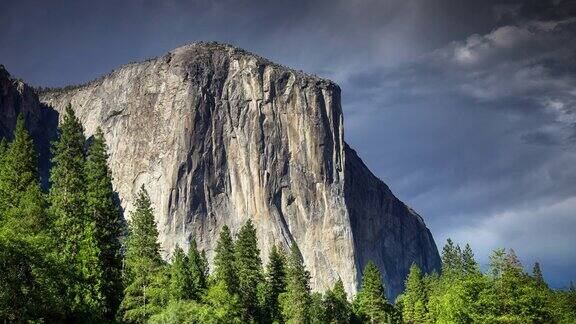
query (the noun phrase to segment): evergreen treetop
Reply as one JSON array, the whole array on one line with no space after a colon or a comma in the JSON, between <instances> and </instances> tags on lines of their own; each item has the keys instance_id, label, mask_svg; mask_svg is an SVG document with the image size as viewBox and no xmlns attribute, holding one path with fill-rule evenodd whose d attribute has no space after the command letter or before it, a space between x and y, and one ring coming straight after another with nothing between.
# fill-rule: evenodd
<instances>
[{"instance_id":1,"label":"evergreen treetop","mask_svg":"<svg viewBox=\"0 0 576 324\"><path fill-rule=\"evenodd\" d=\"M70 320L77 321L91 321L102 320L102 316L107 313L105 297L103 292L104 280L104 270L100 261L101 253L98 243L96 222L86 214L86 195L87 189L85 169L86 160L85 149L86 140L84 134L84 130L80 122L76 117L70 105L67 106L62 122L58 128L59 137L52 147L52 166L50 178L51 186L49 194L49 213L54 225L52 231L59 247L58 252L63 261L70 264L78 278L78 284L74 285L70 284L67 296L71 316Z\"/></svg>"},{"instance_id":2,"label":"evergreen treetop","mask_svg":"<svg viewBox=\"0 0 576 324\"><path fill-rule=\"evenodd\" d=\"M349 304L342 280L338 278L338 280L331 289L326 292L325 298L327 322L332 323L350 323L351 311L350 304Z\"/></svg>"},{"instance_id":3,"label":"evergreen treetop","mask_svg":"<svg viewBox=\"0 0 576 324\"><path fill-rule=\"evenodd\" d=\"M452 240L448 237L447 242L443 248L441 257L442 261L442 272L448 275L458 275L462 273L462 267L463 269L462 260L462 254L461 250L459 246L454 244Z\"/></svg>"},{"instance_id":4,"label":"evergreen treetop","mask_svg":"<svg viewBox=\"0 0 576 324\"><path fill-rule=\"evenodd\" d=\"M469 244L466 244L464 249L462 253L462 264L463 270L465 274L480 274L480 269L478 264L474 257L474 254Z\"/></svg>"},{"instance_id":5,"label":"evergreen treetop","mask_svg":"<svg viewBox=\"0 0 576 324\"><path fill-rule=\"evenodd\" d=\"M224 225L221 230L220 233L215 250L214 263L214 279L217 281L222 281L226 286L231 294L238 293L238 276L235 267L235 255L234 251L235 249L233 240L228 226Z\"/></svg>"},{"instance_id":6,"label":"evergreen treetop","mask_svg":"<svg viewBox=\"0 0 576 324\"><path fill-rule=\"evenodd\" d=\"M421 270L416 263L413 263L405 283L405 289L402 301L404 306L403 309L403 318L406 322L413 323L423 323L426 319L426 308L427 302L425 286Z\"/></svg>"},{"instance_id":7,"label":"evergreen treetop","mask_svg":"<svg viewBox=\"0 0 576 324\"><path fill-rule=\"evenodd\" d=\"M192 285L188 267L187 268L188 258L182 249L177 245L173 253L172 257L172 261L170 267L170 286L169 290L171 295L171 300L187 300L191 299Z\"/></svg>"},{"instance_id":8,"label":"evergreen treetop","mask_svg":"<svg viewBox=\"0 0 576 324\"><path fill-rule=\"evenodd\" d=\"M151 316L159 311L167 299L166 286L170 286L162 268L163 264L160 253L160 245L158 241L158 234L150 199L146 189L142 186L136 198L134 211L132 211L129 226L129 232L126 244L124 278L126 287L124 291L124 297L120 306L123 321L130 322L144 322Z\"/></svg>"},{"instance_id":9,"label":"evergreen treetop","mask_svg":"<svg viewBox=\"0 0 576 324\"><path fill-rule=\"evenodd\" d=\"M45 215L45 202L44 195L41 190L37 164L37 156L34 143L25 126L25 121L23 116L19 115L17 121L15 130L14 139L9 146L2 144L2 158L3 163L0 163L0 221L16 222L10 226L14 229L24 230L30 232L37 233L45 229L48 225Z\"/></svg>"},{"instance_id":10,"label":"evergreen treetop","mask_svg":"<svg viewBox=\"0 0 576 324\"><path fill-rule=\"evenodd\" d=\"M532 271L532 275L538 286L545 288L547 288L548 287L544 279L539 262L535 262Z\"/></svg>"},{"instance_id":11,"label":"evergreen treetop","mask_svg":"<svg viewBox=\"0 0 576 324\"><path fill-rule=\"evenodd\" d=\"M389 321L391 314L391 306L388 302L386 297L385 290L379 270L373 262L369 261L366 266L363 273L361 288L356 297L355 303L358 312L361 316L365 316L370 323L380 323Z\"/></svg>"},{"instance_id":12,"label":"evergreen treetop","mask_svg":"<svg viewBox=\"0 0 576 324\"><path fill-rule=\"evenodd\" d=\"M238 293L246 311L245 316L245 320L253 319L257 319L259 311L258 306L258 286L263 280L262 265L255 228L251 220L248 220L240 230L235 246L235 268L237 272L239 286Z\"/></svg>"},{"instance_id":13,"label":"evergreen treetop","mask_svg":"<svg viewBox=\"0 0 576 324\"><path fill-rule=\"evenodd\" d=\"M107 147L102 130L98 128L90 145L85 166L86 186L86 213L88 220L95 223L95 238L100 250L100 262L105 271L103 275L103 290L108 310L108 318L112 319L119 305L122 289L121 272L122 262L120 238L124 231L120 211L115 202L111 171L108 165Z\"/></svg>"},{"instance_id":14,"label":"evergreen treetop","mask_svg":"<svg viewBox=\"0 0 576 324\"><path fill-rule=\"evenodd\" d=\"M296 243L293 243L290 250L290 254L288 258L287 275L286 281L287 281L286 291L280 295L280 303L283 317L287 323L308 323L310 320L311 305L310 286L310 275L304 265L300 252Z\"/></svg>"},{"instance_id":15,"label":"evergreen treetop","mask_svg":"<svg viewBox=\"0 0 576 324\"><path fill-rule=\"evenodd\" d=\"M186 265L187 269L190 279L190 299L200 300L202 295L207 287L207 276L206 278L207 268L206 270L207 265L205 260L202 255L198 250L196 242L194 238L191 238L188 253L186 260Z\"/></svg>"}]
</instances>

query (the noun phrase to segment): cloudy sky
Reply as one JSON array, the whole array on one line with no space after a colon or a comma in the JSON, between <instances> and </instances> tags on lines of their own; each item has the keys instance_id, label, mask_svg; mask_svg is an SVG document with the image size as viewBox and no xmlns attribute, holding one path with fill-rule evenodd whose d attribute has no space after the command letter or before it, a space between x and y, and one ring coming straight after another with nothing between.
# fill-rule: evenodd
<instances>
[{"instance_id":1,"label":"cloudy sky","mask_svg":"<svg viewBox=\"0 0 576 324\"><path fill-rule=\"evenodd\" d=\"M231 43L286 65L332 79L341 85L346 126L346 139L360 154L375 174L384 180L400 198L422 214L441 248L447 236L462 244L469 242L484 266L491 250L498 247L514 248L528 268L533 261L540 261L546 278L554 287L563 287L576 278L576 34L576 4L560 0L509 1L483 0L395 0L257 1L253 0L195 1L18 1L2 0L0 14L0 62L13 74L36 86L58 86L90 80L125 63L161 55L178 46L198 40L212 40Z\"/></svg>"}]
</instances>

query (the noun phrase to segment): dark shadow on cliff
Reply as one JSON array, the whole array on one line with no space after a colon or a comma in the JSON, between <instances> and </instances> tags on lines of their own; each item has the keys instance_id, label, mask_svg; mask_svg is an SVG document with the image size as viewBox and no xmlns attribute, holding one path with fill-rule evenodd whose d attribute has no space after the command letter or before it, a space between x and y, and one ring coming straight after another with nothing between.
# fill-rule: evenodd
<instances>
[{"instance_id":1,"label":"dark shadow on cliff","mask_svg":"<svg viewBox=\"0 0 576 324\"><path fill-rule=\"evenodd\" d=\"M404 289L404 281L413 262L417 263L424 272L440 271L440 258L433 238L421 217L393 195L387 185L372 173L352 148L345 144L345 174L344 195L348 209L354 241L356 264L360 282L363 269L369 261L373 261L380 270L387 285L386 289L388 297L392 300Z\"/></svg>"},{"instance_id":2,"label":"dark shadow on cliff","mask_svg":"<svg viewBox=\"0 0 576 324\"><path fill-rule=\"evenodd\" d=\"M31 133L34 139L37 149L38 154L39 170L42 185L46 191L49 186L49 179L51 164L51 160L52 156L51 151L51 143L57 139L57 130L59 117L59 113L50 106L40 103L39 102L40 117L38 123L34 127L30 124Z\"/></svg>"}]
</instances>

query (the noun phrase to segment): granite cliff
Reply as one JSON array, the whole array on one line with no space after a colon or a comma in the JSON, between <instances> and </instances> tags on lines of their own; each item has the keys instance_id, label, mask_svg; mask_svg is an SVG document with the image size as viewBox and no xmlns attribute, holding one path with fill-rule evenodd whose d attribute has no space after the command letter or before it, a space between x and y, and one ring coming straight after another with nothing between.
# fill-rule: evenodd
<instances>
[{"instance_id":1,"label":"granite cliff","mask_svg":"<svg viewBox=\"0 0 576 324\"><path fill-rule=\"evenodd\" d=\"M23 83L13 79L0 67L0 136L9 136L16 114L21 111L26 114L41 151L41 159L47 161L48 139L53 137L58 113L70 103L84 125L88 136L101 126L108 144L115 188L125 211L130 211L133 196L143 183L148 190L155 208L164 253L167 257L177 244L186 248L189 237L194 237L211 259L220 228L225 224L235 233L249 217L257 228L262 255L265 261L271 245L297 243L312 277L311 287L321 290L331 286L340 276L350 294L356 291L364 265L371 259L381 268L390 296L396 296L401 290L410 265L415 262L428 272L439 268L439 256L433 239L420 216L395 197L386 185L372 174L355 152L345 143L339 87L330 81L292 70L231 46L212 43L196 43L178 48L159 58L127 65L85 85L45 91L39 97Z\"/></svg>"}]
</instances>

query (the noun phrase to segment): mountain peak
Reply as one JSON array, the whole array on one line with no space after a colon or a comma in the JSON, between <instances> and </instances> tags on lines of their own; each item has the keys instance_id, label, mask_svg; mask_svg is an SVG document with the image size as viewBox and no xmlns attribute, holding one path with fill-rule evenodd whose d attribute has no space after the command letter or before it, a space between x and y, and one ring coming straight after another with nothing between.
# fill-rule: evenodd
<instances>
[{"instance_id":1,"label":"mountain peak","mask_svg":"<svg viewBox=\"0 0 576 324\"><path fill-rule=\"evenodd\" d=\"M39 100L61 113L70 103L90 136L100 127L108 144L115 189L127 217L132 209L133 197L143 184L147 189L154 207L165 257L169 257L175 246L187 247L190 238L195 238L199 248L204 249L211 261L220 228L226 224L234 234L250 218L257 230L262 258L266 260L271 247L297 244L312 278L311 287L317 290L329 289L340 277L349 293L356 292L364 265L371 260L380 268L391 298L400 292L411 264L416 261L426 273L438 269L440 261L433 238L419 216L395 197L385 184L372 174L357 155L344 141L344 127L339 87L330 81L298 72L227 44L201 42L182 46L161 57L126 65L98 79L84 85L44 92Z\"/></svg>"}]
</instances>

